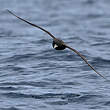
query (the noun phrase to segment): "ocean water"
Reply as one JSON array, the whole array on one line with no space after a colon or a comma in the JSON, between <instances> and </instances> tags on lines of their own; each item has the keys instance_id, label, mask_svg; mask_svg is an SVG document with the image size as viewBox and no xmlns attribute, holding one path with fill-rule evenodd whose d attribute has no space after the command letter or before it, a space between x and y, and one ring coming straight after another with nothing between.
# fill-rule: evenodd
<instances>
[{"instance_id":1,"label":"ocean water","mask_svg":"<svg viewBox=\"0 0 110 110\"><path fill-rule=\"evenodd\" d=\"M110 110L110 81L107 81L98 75L92 70L88 66L78 55L68 49L60 51L56 50L52 48L52 38L48 35L40 30L29 25L9 14L6 9L10 10L19 16L28 20L46 29L58 38L62 39L66 44L76 49L87 58L89 63L99 72L109 80L110 80L110 0L0 0L0 110Z\"/></svg>"}]
</instances>

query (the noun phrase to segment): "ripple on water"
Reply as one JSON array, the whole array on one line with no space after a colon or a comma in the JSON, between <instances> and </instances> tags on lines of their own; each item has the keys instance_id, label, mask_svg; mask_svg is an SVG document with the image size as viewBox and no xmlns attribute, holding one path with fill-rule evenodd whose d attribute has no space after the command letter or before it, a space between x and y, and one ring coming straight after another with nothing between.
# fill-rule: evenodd
<instances>
[{"instance_id":1,"label":"ripple on water","mask_svg":"<svg viewBox=\"0 0 110 110\"><path fill-rule=\"evenodd\" d=\"M81 94L67 93L61 94L60 92L59 94L53 93L48 93L40 95L30 94L17 93L13 92L9 92L7 93L2 93L2 95L3 95L10 98L32 98L45 100L50 99L54 99L52 98L57 99L61 99L65 100L65 99L69 100L70 99L74 99L75 97L79 97L80 95Z\"/></svg>"},{"instance_id":2,"label":"ripple on water","mask_svg":"<svg viewBox=\"0 0 110 110\"><path fill-rule=\"evenodd\" d=\"M10 108L6 107L8 108L0 108L2 110L22 110L20 109L17 107L18 108L14 107L8 107Z\"/></svg>"},{"instance_id":3,"label":"ripple on water","mask_svg":"<svg viewBox=\"0 0 110 110\"><path fill-rule=\"evenodd\" d=\"M49 110L65 110L78 110L93 109L102 110L109 109L110 103L109 94L109 83L104 81L99 77L96 78L95 76L91 75L91 69L82 61L79 56L67 49L63 51L57 51L53 49L51 44L52 40L51 37L39 30L32 27L10 15L7 11L3 11L5 12L0 13L0 109L3 110L40 110L44 109ZM7 8L14 12L18 15L38 25L43 27L51 32L57 37L63 39L67 44L76 49L87 58L94 67L98 68L98 71L106 70L107 74L110 70L109 49L110 41L109 43L110 27L110 11L109 0L52 0L30 0L14 1L10 2L9 0L0 0L0 9ZM89 53L95 54L95 52L100 54L93 56ZM102 58L100 51L104 53ZM108 55L108 57L105 56Z\"/></svg>"}]
</instances>

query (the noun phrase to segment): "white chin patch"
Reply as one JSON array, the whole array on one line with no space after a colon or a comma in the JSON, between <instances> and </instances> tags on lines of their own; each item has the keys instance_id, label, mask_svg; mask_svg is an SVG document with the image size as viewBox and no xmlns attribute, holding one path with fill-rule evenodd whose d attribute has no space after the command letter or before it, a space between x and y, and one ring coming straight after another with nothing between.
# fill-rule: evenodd
<instances>
[{"instance_id":1,"label":"white chin patch","mask_svg":"<svg viewBox=\"0 0 110 110\"><path fill-rule=\"evenodd\" d=\"M59 47L55 44L54 47L55 48Z\"/></svg>"}]
</instances>

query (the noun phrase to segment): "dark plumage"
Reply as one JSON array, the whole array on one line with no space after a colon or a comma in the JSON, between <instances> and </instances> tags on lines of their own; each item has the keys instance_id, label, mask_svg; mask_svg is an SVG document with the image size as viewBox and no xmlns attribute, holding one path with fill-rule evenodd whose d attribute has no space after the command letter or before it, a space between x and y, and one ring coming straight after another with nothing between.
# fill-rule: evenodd
<instances>
[{"instance_id":1,"label":"dark plumage","mask_svg":"<svg viewBox=\"0 0 110 110\"><path fill-rule=\"evenodd\" d=\"M64 50L66 47L63 41L59 39L53 39L53 41L52 45L54 49L59 50Z\"/></svg>"},{"instance_id":2,"label":"dark plumage","mask_svg":"<svg viewBox=\"0 0 110 110\"><path fill-rule=\"evenodd\" d=\"M106 79L103 75L96 71L88 62L85 57L78 52L78 51L73 48L72 48L64 43L63 41L57 38L52 34L48 31L43 28L28 21L18 16L11 12L12 11L7 10L8 12L16 17L21 20L31 25L32 26L33 26L40 29L50 35L53 39L53 45L52 43L54 49L55 48L57 50L65 50L63 49L67 48L71 50L81 57L89 67L93 70L99 75L105 79Z\"/></svg>"}]
</instances>

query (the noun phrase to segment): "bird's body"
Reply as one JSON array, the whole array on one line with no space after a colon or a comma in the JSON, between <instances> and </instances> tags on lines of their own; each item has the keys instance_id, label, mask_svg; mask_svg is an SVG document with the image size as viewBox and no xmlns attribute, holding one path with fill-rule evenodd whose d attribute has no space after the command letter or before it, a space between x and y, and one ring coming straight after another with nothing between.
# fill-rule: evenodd
<instances>
[{"instance_id":1,"label":"bird's body","mask_svg":"<svg viewBox=\"0 0 110 110\"><path fill-rule=\"evenodd\" d=\"M33 26L40 29L41 30L45 32L53 38L53 41L52 45L54 49L59 50L65 50L63 49L67 48L71 50L81 57L89 67L93 70L99 75L105 79L106 79L103 75L96 71L88 62L84 56L80 54L77 50L67 45L61 40L57 38L52 34L48 31L43 28L28 21L16 15L10 11L8 9L8 12L12 14L12 15L25 22L31 25L32 26Z\"/></svg>"},{"instance_id":2,"label":"bird's body","mask_svg":"<svg viewBox=\"0 0 110 110\"><path fill-rule=\"evenodd\" d=\"M57 38L58 39L53 39L53 41L52 45L54 49L59 50L64 50L66 47L63 41Z\"/></svg>"}]
</instances>

